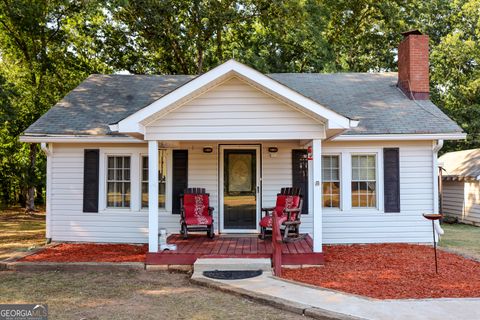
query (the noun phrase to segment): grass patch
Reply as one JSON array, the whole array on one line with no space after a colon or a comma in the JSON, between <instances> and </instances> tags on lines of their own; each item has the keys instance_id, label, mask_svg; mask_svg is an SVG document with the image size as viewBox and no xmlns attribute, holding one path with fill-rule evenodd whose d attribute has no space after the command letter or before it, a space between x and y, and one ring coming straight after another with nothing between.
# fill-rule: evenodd
<instances>
[{"instance_id":1,"label":"grass patch","mask_svg":"<svg viewBox=\"0 0 480 320\"><path fill-rule=\"evenodd\" d=\"M0 302L5 303L47 303L49 308L49 319L193 319L197 320L210 319L304 319L304 317L252 302L242 298L206 288L193 285L189 282L187 275L162 272L127 271L123 272L39 272L35 273L23 272L0 272Z\"/></svg>"},{"instance_id":2,"label":"grass patch","mask_svg":"<svg viewBox=\"0 0 480 320\"><path fill-rule=\"evenodd\" d=\"M443 223L442 228L444 229L445 233L441 238L439 242L439 246L452 250L459 253L469 255L474 257L480 260L480 227L473 226L464 224L449 224Z\"/></svg>"},{"instance_id":3,"label":"grass patch","mask_svg":"<svg viewBox=\"0 0 480 320\"><path fill-rule=\"evenodd\" d=\"M45 242L45 213L41 212L30 214L25 213L23 208L15 207L17 208L11 208L0 211L0 261L9 257L19 251L26 251L30 249L42 246Z\"/></svg>"}]
</instances>

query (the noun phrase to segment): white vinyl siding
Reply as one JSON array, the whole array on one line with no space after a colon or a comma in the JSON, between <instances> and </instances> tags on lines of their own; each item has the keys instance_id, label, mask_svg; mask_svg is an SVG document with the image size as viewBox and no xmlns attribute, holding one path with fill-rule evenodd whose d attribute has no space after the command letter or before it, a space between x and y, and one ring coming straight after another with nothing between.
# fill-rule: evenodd
<instances>
[{"instance_id":1,"label":"white vinyl siding","mask_svg":"<svg viewBox=\"0 0 480 320\"><path fill-rule=\"evenodd\" d=\"M220 138L224 140L247 139L258 141L264 139L270 140L281 139L308 139L317 138L321 139L325 137L325 128L323 124L281 101L276 99L243 81L234 77L164 115L159 119L146 125L146 131L145 138L149 140L155 139L160 140L216 140Z\"/></svg>"},{"instance_id":2,"label":"white vinyl siding","mask_svg":"<svg viewBox=\"0 0 480 320\"><path fill-rule=\"evenodd\" d=\"M443 181L443 211L446 215L458 218L460 222L464 223L480 225L480 182L476 181Z\"/></svg>"},{"instance_id":3,"label":"white vinyl siding","mask_svg":"<svg viewBox=\"0 0 480 320\"><path fill-rule=\"evenodd\" d=\"M383 148L398 147L400 151L400 193L401 211L397 213L384 213L383 202L381 198L383 187L383 170L377 170L378 182L377 188L379 195L377 208L348 208L341 210L323 209L323 244L347 243L373 243L394 242L431 243L431 225L422 217L422 213L433 211L433 173L432 166L433 154L431 141L408 142L404 141L393 142L371 141L364 142L324 142L322 152L327 153L335 153L342 152L347 155L343 157L342 165L349 167L349 153L364 153L374 149L378 151L377 162L382 162L381 155ZM350 180L347 176L342 179ZM351 202L347 198L345 202ZM347 172L352 169L342 171Z\"/></svg>"},{"instance_id":4,"label":"white vinyl siding","mask_svg":"<svg viewBox=\"0 0 480 320\"><path fill-rule=\"evenodd\" d=\"M422 213L433 211L433 194L432 145L430 141L420 142L324 142L322 151L324 154L361 153L365 150L377 149L379 153L384 147L400 147L400 177L401 213L384 213L379 201L378 209L323 208L323 242L327 244L336 243L414 242L423 243L431 242L431 225L422 217ZM123 155L132 154L145 155L147 151L147 144L54 144L52 157L51 232L53 241L78 241L146 243L148 234L148 212L141 208L140 198L141 180L140 174L141 168L140 157L132 157L132 205L131 209L104 210L97 213L86 213L82 212L83 200L83 165L84 149L100 149L100 154L116 154ZM298 141L285 142L263 141L262 146L262 207L273 206L281 187L292 186L292 149L302 149ZM204 142L182 142L174 148L189 150L188 187L204 187L210 194L210 203L214 208L215 227L218 228L218 143ZM171 201L167 201L165 210L159 211L159 228L167 228L168 233L179 233L179 216L170 214ZM302 215L301 232L312 232L312 212ZM268 152L268 147L278 147L278 152L271 156ZM212 153L203 153L205 145L214 148ZM347 166L346 170L350 171L348 161L341 157L341 164ZM380 169L378 173L379 191L383 176ZM240 140L234 144L243 144Z\"/></svg>"}]
</instances>

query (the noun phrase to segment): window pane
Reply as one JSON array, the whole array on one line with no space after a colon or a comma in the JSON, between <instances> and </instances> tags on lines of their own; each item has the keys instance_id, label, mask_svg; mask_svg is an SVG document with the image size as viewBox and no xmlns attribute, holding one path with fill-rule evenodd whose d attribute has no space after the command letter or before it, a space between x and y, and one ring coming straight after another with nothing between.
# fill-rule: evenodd
<instances>
[{"instance_id":1,"label":"window pane","mask_svg":"<svg viewBox=\"0 0 480 320\"><path fill-rule=\"evenodd\" d=\"M331 183L329 182L323 182L322 184L323 190L323 194L330 194L331 192Z\"/></svg>"},{"instance_id":2,"label":"window pane","mask_svg":"<svg viewBox=\"0 0 480 320\"><path fill-rule=\"evenodd\" d=\"M148 183L143 182L142 185L142 191L141 198L142 208L148 207Z\"/></svg>"},{"instance_id":3,"label":"window pane","mask_svg":"<svg viewBox=\"0 0 480 320\"><path fill-rule=\"evenodd\" d=\"M352 158L352 207L375 207L376 205L376 157L373 155L354 155ZM358 166L354 168L353 163Z\"/></svg>"},{"instance_id":4,"label":"window pane","mask_svg":"<svg viewBox=\"0 0 480 320\"><path fill-rule=\"evenodd\" d=\"M339 171L338 169L334 169L333 171L332 169L331 175L331 179L334 181L339 181L340 177L339 176Z\"/></svg>"},{"instance_id":5,"label":"window pane","mask_svg":"<svg viewBox=\"0 0 480 320\"><path fill-rule=\"evenodd\" d=\"M130 205L130 183L126 182L124 183L123 184L123 199L124 207L129 207Z\"/></svg>"},{"instance_id":6,"label":"window pane","mask_svg":"<svg viewBox=\"0 0 480 320\"><path fill-rule=\"evenodd\" d=\"M367 192L370 193L374 194L376 190L376 183L374 182L368 182L367 187Z\"/></svg>"},{"instance_id":7,"label":"window pane","mask_svg":"<svg viewBox=\"0 0 480 320\"><path fill-rule=\"evenodd\" d=\"M333 182L335 183L331 183L332 194L338 194L339 196L340 192L340 183L338 182Z\"/></svg>"},{"instance_id":8,"label":"window pane","mask_svg":"<svg viewBox=\"0 0 480 320\"><path fill-rule=\"evenodd\" d=\"M330 168L331 166L331 156L323 156L322 158L323 166L326 168Z\"/></svg>"},{"instance_id":9,"label":"window pane","mask_svg":"<svg viewBox=\"0 0 480 320\"><path fill-rule=\"evenodd\" d=\"M368 167L373 168L375 167L375 156L371 155L369 157L368 155L367 164L368 162Z\"/></svg>"},{"instance_id":10,"label":"window pane","mask_svg":"<svg viewBox=\"0 0 480 320\"><path fill-rule=\"evenodd\" d=\"M166 150L161 149L159 152L158 168L159 168L158 174L159 186L158 188L159 192L158 198L159 208L165 208L166 198L166 183L167 161L167 154ZM145 188L142 184L142 208L148 208L148 156L142 157L142 182L145 182Z\"/></svg>"},{"instance_id":11,"label":"window pane","mask_svg":"<svg viewBox=\"0 0 480 320\"><path fill-rule=\"evenodd\" d=\"M356 181L360 179L360 169L356 168L352 168L352 180Z\"/></svg>"},{"instance_id":12,"label":"window pane","mask_svg":"<svg viewBox=\"0 0 480 320\"><path fill-rule=\"evenodd\" d=\"M352 156L352 167L354 168L359 166L359 162L358 157L360 156Z\"/></svg>"},{"instance_id":13,"label":"window pane","mask_svg":"<svg viewBox=\"0 0 480 320\"><path fill-rule=\"evenodd\" d=\"M123 168L123 157L115 157L116 161L115 160L116 164L116 168Z\"/></svg>"},{"instance_id":14,"label":"window pane","mask_svg":"<svg viewBox=\"0 0 480 320\"><path fill-rule=\"evenodd\" d=\"M340 196L339 194L335 194L331 196L331 207L340 207Z\"/></svg>"},{"instance_id":15,"label":"window pane","mask_svg":"<svg viewBox=\"0 0 480 320\"><path fill-rule=\"evenodd\" d=\"M367 168L367 156L360 156L359 159L359 167L365 168L366 166Z\"/></svg>"},{"instance_id":16,"label":"window pane","mask_svg":"<svg viewBox=\"0 0 480 320\"><path fill-rule=\"evenodd\" d=\"M339 168L339 157L337 156L332 156L331 159L331 164L332 168Z\"/></svg>"},{"instance_id":17,"label":"window pane","mask_svg":"<svg viewBox=\"0 0 480 320\"><path fill-rule=\"evenodd\" d=\"M325 168L322 170L323 180L324 181L329 181L332 179L331 170L329 168Z\"/></svg>"},{"instance_id":18,"label":"window pane","mask_svg":"<svg viewBox=\"0 0 480 320\"><path fill-rule=\"evenodd\" d=\"M359 207L359 196L358 192L352 192L352 207Z\"/></svg>"},{"instance_id":19,"label":"window pane","mask_svg":"<svg viewBox=\"0 0 480 320\"><path fill-rule=\"evenodd\" d=\"M322 157L322 191L323 207L340 207L340 161L338 155L326 155Z\"/></svg>"},{"instance_id":20,"label":"window pane","mask_svg":"<svg viewBox=\"0 0 480 320\"><path fill-rule=\"evenodd\" d=\"M130 157L126 156L109 156L107 162L107 207L130 207L130 169L129 171L130 163Z\"/></svg>"},{"instance_id":21,"label":"window pane","mask_svg":"<svg viewBox=\"0 0 480 320\"><path fill-rule=\"evenodd\" d=\"M121 169L117 169L116 172L115 180L119 181L123 180L123 170Z\"/></svg>"},{"instance_id":22,"label":"window pane","mask_svg":"<svg viewBox=\"0 0 480 320\"><path fill-rule=\"evenodd\" d=\"M332 205L331 196L329 195L324 195L323 202L323 207L332 207Z\"/></svg>"}]
</instances>

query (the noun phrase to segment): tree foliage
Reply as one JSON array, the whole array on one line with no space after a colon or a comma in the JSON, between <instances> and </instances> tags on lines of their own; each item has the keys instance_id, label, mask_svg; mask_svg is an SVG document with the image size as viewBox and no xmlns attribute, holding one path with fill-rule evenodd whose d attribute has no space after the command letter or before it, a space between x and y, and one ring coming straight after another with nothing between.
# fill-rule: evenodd
<instances>
[{"instance_id":1,"label":"tree foliage","mask_svg":"<svg viewBox=\"0 0 480 320\"><path fill-rule=\"evenodd\" d=\"M400 31L418 29L430 35L432 99L469 134L466 141L447 144L445 150L480 147L480 78L479 72L480 0L387 0L383 1L367 0L350 1L346 0L156 0L0 0L0 199L5 204L28 199L27 190L37 186L37 195L41 196L44 178L44 157L37 147L20 143L17 138L28 126L91 73L108 73L122 71L139 74L200 74L231 58L250 65L263 72L337 72L348 71L363 72L396 70L396 49L401 38Z\"/></svg>"}]
</instances>

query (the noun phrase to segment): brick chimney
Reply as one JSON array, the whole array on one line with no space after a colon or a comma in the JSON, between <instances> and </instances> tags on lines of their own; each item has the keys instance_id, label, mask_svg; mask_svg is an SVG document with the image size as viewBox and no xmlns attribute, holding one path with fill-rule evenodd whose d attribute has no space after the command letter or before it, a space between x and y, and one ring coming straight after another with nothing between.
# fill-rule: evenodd
<instances>
[{"instance_id":1,"label":"brick chimney","mask_svg":"<svg viewBox=\"0 0 480 320\"><path fill-rule=\"evenodd\" d=\"M429 100L429 37L417 30L413 30L402 33L404 38L399 45L398 50L398 86L410 99L421 100Z\"/></svg>"}]
</instances>

